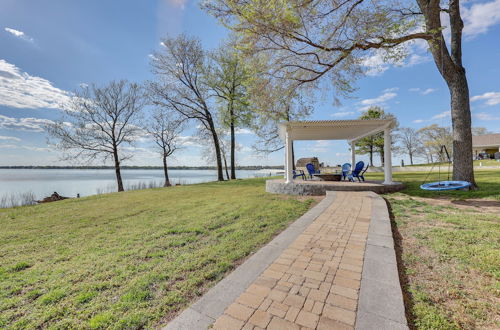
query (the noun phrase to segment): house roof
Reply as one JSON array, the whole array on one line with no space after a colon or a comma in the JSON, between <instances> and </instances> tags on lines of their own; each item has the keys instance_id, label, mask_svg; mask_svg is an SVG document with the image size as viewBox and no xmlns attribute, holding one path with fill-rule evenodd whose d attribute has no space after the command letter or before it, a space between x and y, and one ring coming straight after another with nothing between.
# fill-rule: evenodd
<instances>
[{"instance_id":1,"label":"house roof","mask_svg":"<svg viewBox=\"0 0 500 330\"><path fill-rule=\"evenodd\" d=\"M327 120L305 121L296 121L284 122L279 125L281 139L285 139L287 131L292 140L347 140L352 141L381 132L388 127L393 128L396 122L394 119L368 119L364 120Z\"/></svg>"},{"instance_id":2,"label":"house roof","mask_svg":"<svg viewBox=\"0 0 500 330\"><path fill-rule=\"evenodd\" d=\"M472 141L473 147L499 147L500 145L500 133L496 133L498 134L489 134L474 136L472 137Z\"/></svg>"}]
</instances>

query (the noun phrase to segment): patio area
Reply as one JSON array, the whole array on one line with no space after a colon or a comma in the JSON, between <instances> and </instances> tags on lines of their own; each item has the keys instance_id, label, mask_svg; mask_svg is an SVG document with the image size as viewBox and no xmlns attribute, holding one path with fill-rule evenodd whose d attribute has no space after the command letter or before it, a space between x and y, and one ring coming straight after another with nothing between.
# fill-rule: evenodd
<instances>
[{"instance_id":1,"label":"patio area","mask_svg":"<svg viewBox=\"0 0 500 330\"><path fill-rule=\"evenodd\" d=\"M369 119L367 120L328 120L306 121L292 121L281 123L279 127L280 136L285 144L285 174L283 180L269 180L266 184L266 191L272 193L300 195L325 195L327 191L371 191L378 193L396 192L404 188L404 184L392 181L392 142L391 131L396 123L394 119ZM338 169L334 173L322 172L312 180L296 179L293 160L293 142L308 140L345 140L350 144L351 158L349 177L356 176L365 172L363 161L358 164L362 167L358 170L356 159L356 142L364 138L372 136L383 132L384 140L383 156L384 160L384 181L360 181L356 182L338 181L340 177ZM319 177L325 180L329 174L332 178L337 175L336 181L318 181Z\"/></svg>"},{"instance_id":2,"label":"patio area","mask_svg":"<svg viewBox=\"0 0 500 330\"><path fill-rule=\"evenodd\" d=\"M338 181L301 180L293 180L292 182L286 183L285 179L266 180L266 191L270 193L282 194L318 196L325 195L327 191L372 191L378 194L390 193L399 191L404 188L404 184L400 182L394 182L387 184L381 181L368 181L360 182Z\"/></svg>"}]
</instances>

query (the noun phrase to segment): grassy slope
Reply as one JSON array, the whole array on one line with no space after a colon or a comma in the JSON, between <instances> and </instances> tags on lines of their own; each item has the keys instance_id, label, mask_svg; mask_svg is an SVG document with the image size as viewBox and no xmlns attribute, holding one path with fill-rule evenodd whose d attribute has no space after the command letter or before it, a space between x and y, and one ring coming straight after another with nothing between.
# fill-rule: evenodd
<instances>
[{"instance_id":1,"label":"grassy slope","mask_svg":"<svg viewBox=\"0 0 500 330\"><path fill-rule=\"evenodd\" d=\"M476 191L466 192L460 191L436 193L423 191L418 188L426 174L418 173L395 173L395 180L407 182L407 189L400 193L385 196L391 207L395 222L396 237L401 237L400 243L404 286L409 298L407 306L414 326L418 329L455 329L496 328L500 327L499 305L500 279L500 201L500 171L476 171L476 179L481 189Z\"/></svg>"},{"instance_id":2,"label":"grassy slope","mask_svg":"<svg viewBox=\"0 0 500 330\"><path fill-rule=\"evenodd\" d=\"M220 279L244 257L248 255L308 209L312 201L301 201L264 193L264 179L254 179L235 182L217 183L110 194L34 206L0 210L0 327L24 328L45 327L98 328L102 327L133 328L158 324Z\"/></svg>"}]
</instances>

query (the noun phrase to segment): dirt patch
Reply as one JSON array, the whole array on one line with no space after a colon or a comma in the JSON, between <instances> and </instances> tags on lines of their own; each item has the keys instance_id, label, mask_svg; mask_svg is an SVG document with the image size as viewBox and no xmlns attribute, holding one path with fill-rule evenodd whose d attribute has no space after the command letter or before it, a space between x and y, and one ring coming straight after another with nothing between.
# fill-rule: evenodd
<instances>
[{"instance_id":1,"label":"dirt patch","mask_svg":"<svg viewBox=\"0 0 500 330\"><path fill-rule=\"evenodd\" d=\"M422 198L424 197L410 197L414 200L429 204L435 206L453 207L455 208L478 212L487 213L500 214L500 201L493 200L477 199L453 200L448 197ZM408 196L404 195L392 195L391 198L398 200L404 200L408 199Z\"/></svg>"}]
</instances>

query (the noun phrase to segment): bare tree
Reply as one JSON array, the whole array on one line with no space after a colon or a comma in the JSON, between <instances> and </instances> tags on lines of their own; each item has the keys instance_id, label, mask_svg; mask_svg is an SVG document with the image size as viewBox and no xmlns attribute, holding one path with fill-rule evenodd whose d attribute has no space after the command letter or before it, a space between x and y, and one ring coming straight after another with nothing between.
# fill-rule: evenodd
<instances>
[{"instance_id":1,"label":"bare tree","mask_svg":"<svg viewBox=\"0 0 500 330\"><path fill-rule=\"evenodd\" d=\"M213 143L217 167L218 180L223 181L222 161L220 144L215 124L216 119L209 106L210 93L206 81L206 74L207 68L206 57L199 40L194 38L190 38L184 35L173 38L167 38L162 41L164 48L159 52L155 52L152 57L151 64L153 72L156 76L156 80L148 84L149 95L153 103L157 106L172 109L184 118L199 121L201 128L209 132Z\"/></svg>"},{"instance_id":2,"label":"bare tree","mask_svg":"<svg viewBox=\"0 0 500 330\"><path fill-rule=\"evenodd\" d=\"M441 127L435 124L428 126L424 127L418 130L419 135L423 145L428 151L430 155L431 161L436 159L440 162L445 162L449 160L440 152L443 145L445 145L447 149L451 154L450 155L453 159L455 166L455 156L454 152L455 151L451 152L451 147L453 143L453 136L450 127Z\"/></svg>"},{"instance_id":3,"label":"bare tree","mask_svg":"<svg viewBox=\"0 0 500 330\"><path fill-rule=\"evenodd\" d=\"M415 129L407 127L404 127L399 129L398 133L396 135L396 139L400 144L400 148L403 154L407 154L410 159L410 164L412 165L414 164L413 159L417 154L422 152L422 145L420 139L419 133Z\"/></svg>"},{"instance_id":4,"label":"bare tree","mask_svg":"<svg viewBox=\"0 0 500 330\"><path fill-rule=\"evenodd\" d=\"M47 125L46 128L49 135L49 142L53 143L59 149L63 150L65 159L79 160L83 157L90 162L101 157L105 159L111 158L114 162L118 191L124 191L120 168L120 164L124 160L130 158L122 153L124 146L133 144L134 140L143 133L139 126L140 113L144 105L144 100L142 88L138 84L122 81L112 81L108 85L101 87L94 85L84 87L74 95L65 107L65 115L60 121Z\"/></svg>"},{"instance_id":5,"label":"bare tree","mask_svg":"<svg viewBox=\"0 0 500 330\"><path fill-rule=\"evenodd\" d=\"M371 1L355 0L336 1L324 0L296 1L291 0L275 1L241 0L208 0L202 4L207 10L239 34L242 46L250 56L257 53L264 53L272 64L271 74L295 81L300 84L312 83L318 86L320 78L329 77L338 93L347 93L352 89L351 84L363 70L363 61L369 52L379 52L387 59L400 60L406 52L402 44L412 40L425 40L434 59L437 69L447 84L451 95L451 111L455 165L453 169L453 179L469 181L475 186L473 167L470 100L466 71L462 62L462 32L464 25L461 17L459 0L448 0L447 4L439 0L392 1L375 0ZM443 32L447 27L442 21L442 16L449 18L450 43L448 48Z\"/></svg>"},{"instance_id":6,"label":"bare tree","mask_svg":"<svg viewBox=\"0 0 500 330\"><path fill-rule=\"evenodd\" d=\"M157 146L162 159L165 181L163 186L167 187L171 186L168 173L167 158L171 156L174 152L180 148L179 137L183 129L183 121L164 111L157 109L153 114L150 123L147 125L146 130L153 139Z\"/></svg>"},{"instance_id":7,"label":"bare tree","mask_svg":"<svg viewBox=\"0 0 500 330\"><path fill-rule=\"evenodd\" d=\"M472 135L477 136L481 135L492 134L492 132L488 131L487 128L483 127L472 127Z\"/></svg>"}]
</instances>

